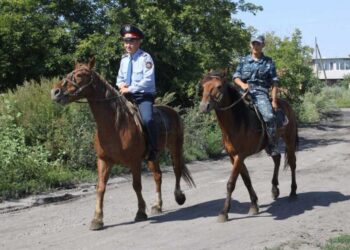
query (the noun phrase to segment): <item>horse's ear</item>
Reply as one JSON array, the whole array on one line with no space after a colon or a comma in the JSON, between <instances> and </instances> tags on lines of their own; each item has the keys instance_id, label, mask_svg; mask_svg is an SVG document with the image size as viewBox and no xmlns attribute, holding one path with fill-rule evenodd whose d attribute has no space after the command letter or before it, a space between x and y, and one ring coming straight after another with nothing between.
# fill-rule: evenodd
<instances>
[{"instance_id":1,"label":"horse's ear","mask_svg":"<svg viewBox=\"0 0 350 250\"><path fill-rule=\"evenodd\" d=\"M75 60L74 63L74 70L75 70L79 67L80 63L79 64L78 60Z\"/></svg>"},{"instance_id":2,"label":"horse's ear","mask_svg":"<svg viewBox=\"0 0 350 250\"><path fill-rule=\"evenodd\" d=\"M221 75L224 77L222 78L227 78L228 74L228 68L225 68L221 69Z\"/></svg>"},{"instance_id":3,"label":"horse's ear","mask_svg":"<svg viewBox=\"0 0 350 250\"><path fill-rule=\"evenodd\" d=\"M96 61L94 56L90 57L88 61L88 65L89 69L92 69L95 65L95 61Z\"/></svg>"}]
</instances>

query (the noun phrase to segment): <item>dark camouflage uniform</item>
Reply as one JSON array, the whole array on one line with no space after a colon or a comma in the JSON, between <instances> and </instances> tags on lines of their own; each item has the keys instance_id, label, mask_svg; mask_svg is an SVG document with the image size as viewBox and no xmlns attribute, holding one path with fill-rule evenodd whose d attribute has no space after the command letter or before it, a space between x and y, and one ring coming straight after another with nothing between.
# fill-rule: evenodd
<instances>
[{"instance_id":1,"label":"dark camouflage uniform","mask_svg":"<svg viewBox=\"0 0 350 250\"><path fill-rule=\"evenodd\" d=\"M269 138L275 138L276 130L276 120L269 97L269 89L271 88L272 84L277 85L278 81L275 65L272 59L268 57L263 55L259 60L254 60L250 54L241 60L234 74L233 75L233 79L238 78L249 85L249 92L252 98L253 103L257 107L263 118L266 124Z\"/></svg>"}]
</instances>

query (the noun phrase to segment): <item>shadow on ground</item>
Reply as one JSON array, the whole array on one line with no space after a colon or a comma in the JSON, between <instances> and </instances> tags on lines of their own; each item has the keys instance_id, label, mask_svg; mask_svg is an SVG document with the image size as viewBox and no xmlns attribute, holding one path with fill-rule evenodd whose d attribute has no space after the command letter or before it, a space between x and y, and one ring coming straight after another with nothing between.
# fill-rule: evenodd
<instances>
[{"instance_id":1,"label":"shadow on ground","mask_svg":"<svg viewBox=\"0 0 350 250\"><path fill-rule=\"evenodd\" d=\"M307 211L314 210L316 206L327 207L332 204L350 200L350 196L343 195L341 192L329 191L327 192L312 192L300 193L296 199L291 199L287 197L280 198L269 204L260 205L260 211L258 215L249 217L248 212L250 206L250 202L244 202L242 203L236 200L232 201L229 220L235 220L251 218L264 216L267 217L272 217L276 220L282 220L305 213ZM152 216L148 219L153 223L161 223L175 221L183 221L209 217L217 217L224 204L224 199L216 199L188 207L182 208L172 211L166 211L160 215ZM105 229L118 226L134 224L135 222L133 221L126 222L112 225L106 225ZM235 218L235 214L248 215Z\"/></svg>"},{"instance_id":2,"label":"shadow on ground","mask_svg":"<svg viewBox=\"0 0 350 250\"><path fill-rule=\"evenodd\" d=\"M260 211L258 215L249 217L248 212L250 206L250 202L244 202L242 203L236 200L232 201L230 213L230 220L234 220L264 216L272 217L276 220L282 220L305 213L307 211L313 210L318 206L327 207L332 204L350 200L350 196L343 195L341 192L330 191L326 192L312 192L300 193L296 199L291 199L287 197L280 198L269 204L260 205ZM172 221L183 221L209 217L217 217L224 204L224 199L217 199L197 204L193 206L182 208L172 211L166 212L160 215L150 217L149 220L153 223L162 223ZM105 228L131 224L135 222L128 222L119 224L106 226ZM247 216L235 218L235 214L247 214Z\"/></svg>"}]
</instances>

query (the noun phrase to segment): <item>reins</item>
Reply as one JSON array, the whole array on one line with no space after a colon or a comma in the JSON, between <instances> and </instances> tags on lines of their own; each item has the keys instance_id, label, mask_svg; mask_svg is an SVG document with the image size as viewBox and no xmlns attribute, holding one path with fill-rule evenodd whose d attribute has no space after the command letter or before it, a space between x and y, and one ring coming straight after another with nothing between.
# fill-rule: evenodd
<instances>
[{"instance_id":1,"label":"reins","mask_svg":"<svg viewBox=\"0 0 350 250\"><path fill-rule=\"evenodd\" d=\"M248 91L246 91L239 99L235 101L231 104L225 107L217 107L216 109L220 110L221 111L225 111L232 108L245 98L246 94L247 96Z\"/></svg>"},{"instance_id":2,"label":"reins","mask_svg":"<svg viewBox=\"0 0 350 250\"><path fill-rule=\"evenodd\" d=\"M80 87L76 82L75 79L75 73L81 70L88 69L86 68L81 68L76 70L75 70L70 73L71 74L70 78L72 79L67 78L67 77L63 79L63 83L62 86L65 87L65 86L68 82L72 84L76 89L77 90L73 93L67 93L67 89L64 93L65 95L70 96L76 96L93 83L93 74L98 75L95 71L91 70L90 71L92 72L88 83ZM117 99L121 97L121 94L117 91L115 91L115 95L111 97L107 97L99 99L91 99L88 101L83 101L77 100L73 102L80 103L89 103L89 101L92 102L105 102ZM104 80L100 79L101 80L103 81Z\"/></svg>"}]
</instances>

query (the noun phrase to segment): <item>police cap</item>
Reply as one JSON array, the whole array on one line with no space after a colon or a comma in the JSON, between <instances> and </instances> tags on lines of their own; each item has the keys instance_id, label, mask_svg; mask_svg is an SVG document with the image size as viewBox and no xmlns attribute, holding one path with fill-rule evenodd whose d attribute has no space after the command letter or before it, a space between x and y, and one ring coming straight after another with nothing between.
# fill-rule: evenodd
<instances>
[{"instance_id":1,"label":"police cap","mask_svg":"<svg viewBox=\"0 0 350 250\"><path fill-rule=\"evenodd\" d=\"M120 34L123 38L128 33L132 35L131 37L141 39L144 37L144 33L138 28L135 26L128 24L123 26L122 27L120 30Z\"/></svg>"}]
</instances>

